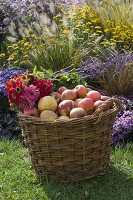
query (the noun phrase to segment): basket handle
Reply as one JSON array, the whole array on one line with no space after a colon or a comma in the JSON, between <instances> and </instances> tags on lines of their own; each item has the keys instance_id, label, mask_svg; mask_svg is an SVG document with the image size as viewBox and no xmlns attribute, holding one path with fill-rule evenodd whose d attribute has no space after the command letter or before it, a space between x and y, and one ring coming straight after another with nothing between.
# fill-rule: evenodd
<instances>
[{"instance_id":1,"label":"basket handle","mask_svg":"<svg viewBox=\"0 0 133 200\"><path fill-rule=\"evenodd\" d=\"M119 100L115 98L111 98L107 100L100 106L99 107L94 113L93 115L94 117L98 117L98 121L97 119L96 123L100 121L101 119L101 117L105 109L108 108L109 105L111 105L111 103L115 103L115 106L118 111L120 108L120 100Z\"/></svg>"}]
</instances>

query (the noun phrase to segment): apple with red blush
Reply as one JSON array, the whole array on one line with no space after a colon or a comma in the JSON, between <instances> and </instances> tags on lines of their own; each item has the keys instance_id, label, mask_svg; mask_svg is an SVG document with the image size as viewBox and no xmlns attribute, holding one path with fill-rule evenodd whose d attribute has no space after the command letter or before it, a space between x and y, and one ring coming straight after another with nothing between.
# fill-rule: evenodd
<instances>
[{"instance_id":1,"label":"apple with red blush","mask_svg":"<svg viewBox=\"0 0 133 200\"><path fill-rule=\"evenodd\" d=\"M86 96L87 98L91 98L93 101L94 102L99 101L97 100L101 100L101 95L98 91L92 90L88 92Z\"/></svg>"},{"instance_id":2,"label":"apple with red blush","mask_svg":"<svg viewBox=\"0 0 133 200\"><path fill-rule=\"evenodd\" d=\"M104 101L108 100L110 98L107 96L101 95L101 100Z\"/></svg>"},{"instance_id":3,"label":"apple with red blush","mask_svg":"<svg viewBox=\"0 0 133 200\"><path fill-rule=\"evenodd\" d=\"M95 111L106 101L99 100L95 102L94 105L94 111ZM113 105L112 101L111 103L108 103L107 107L102 110L105 112L109 110L112 109Z\"/></svg>"},{"instance_id":4,"label":"apple with red blush","mask_svg":"<svg viewBox=\"0 0 133 200\"><path fill-rule=\"evenodd\" d=\"M53 97L54 97L58 104L59 103L61 102L61 94L60 94L57 92L53 92L49 95Z\"/></svg>"},{"instance_id":5,"label":"apple with red blush","mask_svg":"<svg viewBox=\"0 0 133 200\"><path fill-rule=\"evenodd\" d=\"M31 109L27 111L24 111L24 114L27 115L31 116L40 117L40 113L38 109L34 107L34 108Z\"/></svg>"},{"instance_id":6,"label":"apple with red blush","mask_svg":"<svg viewBox=\"0 0 133 200\"><path fill-rule=\"evenodd\" d=\"M77 97L77 95L75 91L74 90L70 90L68 89L64 91L61 95L61 100L75 100Z\"/></svg>"},{"instance_id":7,"label":"apple with red blush","mask_svg":"<svg viewBox=\"0 0 133 200\"><path fill-rule=\"evenodd\" d=\"M74 101L70 100L63 100L58 106L57 113L58 111L58 115L63 116L69 116L70 112L70 110L77 107L77 105Z\"/></svg>"},{"instance_id":8,"label":"apple with red blush","mask_svg":"<svg viewBox=\"0 0 133 200\"><path fill-rule=\"evenodd\" d=\"M57 92L60 94L61 94L66 90L68 89L64 86L61 86L58 90Z\"/></svg>"},{"instance_id":9,"label":"apple with red blush","mask_svg":"<svg viewBox=\"0 0 133 200\"><path fill-rule=\"evenodd\" d=\"M87 93L91 91L93 89L89 88L85 88L87 89Z\"/></svg>"},{"instance_id":10,"label":"apple with red blush","mask_svg":"<svg viewBox=\"0 0 133 200\"><path fill-rule=\"evenodd\" d=\"M98 109L100 105L101 106L104 102L105 101L99 100L95 102L94 105L94 111Z\"/></svg>"},{"instance_id":11,"label":"apple with red blush","mask_svg":"<svg viewBox=\"0 0 133 200\"><path fill-rule=\"evenodd\" d=\"M87 112L82 108L73 108L70 112L70 118L80 118L86 116L87 116Z\"/></svg>"},{"instance_id":12,"label":"apple with red blush","mask_svg":"<svg viewBox=\"0 0 133 200\"><path fill-rule=\"evenodd\" d=\"M78 107L82 108L88 113L94 112L93 111L94 107L94 103L92 99L88 98L85 98L83 99L78 103Z\"/></svg>"},{"instance_id":13,"label":"apple with red blush","mask_svg":"<svg viewBox=\"0 0 133 200\"><path fill-rule=\"evenodd\" d=\"M76 93L78 98L84 98L86 96L87 92L87 88L85 86L81 85L77 85L74 89L74 90Z\"/></svg>"}]
</instances>

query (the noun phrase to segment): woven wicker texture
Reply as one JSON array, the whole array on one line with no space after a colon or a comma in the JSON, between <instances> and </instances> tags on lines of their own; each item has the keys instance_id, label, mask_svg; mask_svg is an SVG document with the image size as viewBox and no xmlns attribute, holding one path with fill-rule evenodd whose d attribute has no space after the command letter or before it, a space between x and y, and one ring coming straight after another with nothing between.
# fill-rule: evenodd
<instances>
[{"instance_id":1,"label":"woven wicker texture","mask_svg":"<svg viewBox=\"0 0 133 200\"><path fill-rule=\"evenodd\" d=\"M109 162L109 158L111 150L112 136L112 130L114 121L117 114L119 110L119 101L116 99L109 99L92 115L87 116L83 118L77 119L72 119L68 121L59 121L51 122L41 121L41 119L21 114L18 115L25 139L26 143L28 147L31 158L32 164L37 174L44 177L47 173L47 177L57 179L61 181L74 181L74 182L82 180L99 175L104 174ZM114 105L112 109L108 110L107 112L103 112L108 106L112 101Z\"/></svg>"}]
</instances>

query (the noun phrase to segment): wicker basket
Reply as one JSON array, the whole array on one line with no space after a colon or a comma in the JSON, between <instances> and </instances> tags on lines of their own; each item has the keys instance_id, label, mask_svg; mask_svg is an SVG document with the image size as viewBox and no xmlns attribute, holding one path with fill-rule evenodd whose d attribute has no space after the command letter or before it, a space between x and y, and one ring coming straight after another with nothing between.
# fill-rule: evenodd
<instances>
[{"instance_id":1,"label":"wicker basket","mask_svg":"<svg viewBox=\"0 0 133 200\"><path fill-rule=\"evenodd\" d=\"M43 176L47 175L48 178L52 178L57 179L61 181L78 181L104 174L109 162L109 158L111 150L112 136L112 129L115 118L119 110L119 101L116 99L109 99L92 115L83 118L77 119L72 119L68 121L64 121L46 122L42 121L38 118L33 117L20 114L18 115L27 146L28 146L31 157L33 167L38 175ZM103 112L108 105L113 102L113 109Z\"/></svg>"}]
</instances>

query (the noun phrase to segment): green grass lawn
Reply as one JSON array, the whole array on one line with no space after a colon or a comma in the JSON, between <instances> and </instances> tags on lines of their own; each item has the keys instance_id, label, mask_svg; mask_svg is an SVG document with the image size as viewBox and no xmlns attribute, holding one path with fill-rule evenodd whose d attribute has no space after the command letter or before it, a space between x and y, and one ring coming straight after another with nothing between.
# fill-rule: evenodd
<instances>
[{"instance_id":1,"label":"green grass lawn","mask_svg":"<svg viewBox=\"0 0 133 200\"><path fill-rule=\"evenodd\" d=\"M49 182L45 181L40 181L37 177L34 171L31 167L31 163L28 158L28 154L27 149L21 146L18 142L12 141L1 141L0 144L0 200L132 200L133 198L133 145L130 150L123 150L117 149L116 151L112 152L110 165L109 168L104 176L99 177L77 183L65 183L65 184L52 181Z\"/></svg>"}]
</instances>

